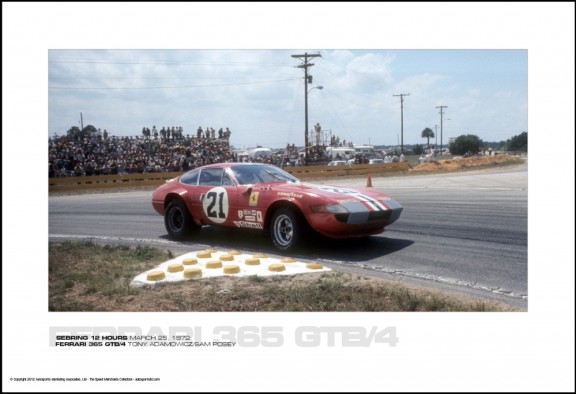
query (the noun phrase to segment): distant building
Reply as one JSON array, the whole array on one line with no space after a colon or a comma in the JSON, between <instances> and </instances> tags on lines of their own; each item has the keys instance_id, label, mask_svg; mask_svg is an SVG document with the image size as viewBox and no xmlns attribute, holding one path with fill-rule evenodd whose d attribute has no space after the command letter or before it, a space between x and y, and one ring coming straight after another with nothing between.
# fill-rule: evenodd
<instances>
[{"instance_id":1,"label":"distant building","mask_svg":"<svg viewBox=\"0 0 576 394\"><path fill-rule=\"evenodd\" d=\"M356 154L368 155L374 153L374 146L370 145L354 145L354 149L356 152Z\"/></svg>"},{"instance_id":2,"label":"distant building","mask_svg":"<svg viewBox=\"0 0 576 394\"><path fill-rule=\"evenodd\" d=\"M249 148L247 151L250 157L268 157L272 156L273 152L270 148L256 147L258 148Z\"/></svg>"},{"instance_id":3,"label":"distant building","mask_svg":"<svg viewBox=\"0 0 576 394\"><path fill-rule=\"evenodd\" d=\"M356 150L354 148L346 147L328 147L327 146L326 151L327 156L333 160L336 160L337 158L342 159L350 159L354 158L356 154Z\"/></svg>"}]
</instances>

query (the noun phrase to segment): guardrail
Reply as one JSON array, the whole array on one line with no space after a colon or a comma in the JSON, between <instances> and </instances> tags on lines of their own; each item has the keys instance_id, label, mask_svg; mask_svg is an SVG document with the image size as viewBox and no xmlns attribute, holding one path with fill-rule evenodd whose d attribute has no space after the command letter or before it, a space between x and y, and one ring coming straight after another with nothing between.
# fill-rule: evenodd
<instances>
[{"instance_id":1,"label":"guardrail","mask_svg":"<svg viewBox=\"0 0 576 394\"><path fill-rule=\"evenodd\" d=\"M62 191L92 189L102 189L120 187L155 186L159 186L167 180L173 178L182 174L182 172L160 172L156 173L143 173L114 175L57 177L48 179L49 191ZM357 175L382 174L393 172L407 171L409 166L407 162L393 162L393 163L357 165L345 166L312 166L290 167L283 168L288 172L298 178L329 177Z\"/></svg>"},{"instance_id":2,"label":"guardrail","mask_svg":"<svg viewBox=\"0 0 576 394\"><path fill-rule=\"evenodd\" d=\"M298 178L324 177L357 175L380 174L395 172L407 171L410 168L408 162L391 162L393 163L371 164L360 164L332 166L307 166L283 168L289 173Z\"/></svg>"},{"instance_id":3,"label":"guardrail","mask_svg":"<svg viewBox=\"0 0 576 394\"><path fill-rule=\"evenodd\" d=\"M49 187L49 191L62 191L71 190L94 189L121 187L148 186L157 186L170 179L182 174L182 172L160 172L156 173L148 173L126 174L117 175L77 176L49 178L48 183Z\"/></svg>"}]
</instances>

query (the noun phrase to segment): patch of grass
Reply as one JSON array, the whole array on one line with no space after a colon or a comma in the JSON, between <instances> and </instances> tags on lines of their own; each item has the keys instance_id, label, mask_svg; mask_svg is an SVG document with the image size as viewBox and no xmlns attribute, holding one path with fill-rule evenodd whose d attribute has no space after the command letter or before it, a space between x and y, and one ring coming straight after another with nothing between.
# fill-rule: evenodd
<instances>
[{"instance_id":1,"label":"patch of grass","mask_svg":"<svg viewBox=\"0 0 576 394\"><path fill-rule=\"evenodd\" d=\"M343 272L326 272L287 276L273 276L225 277L156 284L152 286L133 288L128 285L135 276L173 257L172 253L149 247L100 246L90 242L64 242L49 244L49 311L316 311L512 311L507 305L482 300L457 298L437 291L410 288L396 283Z\"/></svg>"},{"instance_id":2,"label":"patch of grass","mask_svg":"<svg viewBox=\"0 0 576 394\"><path fill-rule=\"evenodd\" d=\"M133 251L134 251L134 256L136 259L143 260L149 260L153 258L155 254L155 249L150 247L142 246L138 245Z\"/></svg>"},{"instance_id":3,"label":"patch of grass","mask_svg":"<svg viewBox=\"0 0 576 394\"><path fill-rule=\"evenodd\" d=\"M265 278L261 276L255 275L251 275L253 276L248 276L247 279L250 283L261 283L265 282Z\"/></svg>"},{"instance_id":4,"label":"patch of grass","mask_svg":"<svg viewBox=\"0 0 576 394\"><path fill-rule=\"evenodd\" d=\"M124 245L113 246L109 245L102 246L89 242L67 242L49 244L49 300L50 310L100 310L99 301L108 302L115 298L137 294L138 290L129 286L130 281L138 274L153 267L167 259L167 254L157 249L142 247L131 248Z\"/></svg>"}]
</instances>

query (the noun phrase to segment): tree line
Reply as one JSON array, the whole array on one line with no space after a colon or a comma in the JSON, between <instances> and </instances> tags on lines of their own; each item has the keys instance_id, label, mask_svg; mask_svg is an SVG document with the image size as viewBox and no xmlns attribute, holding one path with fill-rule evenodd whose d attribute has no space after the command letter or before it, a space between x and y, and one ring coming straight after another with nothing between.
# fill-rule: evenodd
<instances>
[{"instance_id":1,"label":"tree line","mask_svg":"<svg viewBox=\"0 0 576 394\"><path fill-rule=\"evenodd\" d=\"M454 139L448 146L451 154L458 155L463 155L467 153L472 154L477 154L484 149L490 148L494 150L514 151L521 152L527 152L528 148L528 139L527 132L522 132L522 133L511 138L505 141L495 142L484 142L481 138L476 135L470 134L462 135ZM430 138L434 138L435 134L433 130L429 128L425 128L421 133L421 137L427 139L427 147L430 147ZM416 145L414 148L414 154L420 154L424 151L424 147L420 145Z\"/></svg>"}]
</instances>

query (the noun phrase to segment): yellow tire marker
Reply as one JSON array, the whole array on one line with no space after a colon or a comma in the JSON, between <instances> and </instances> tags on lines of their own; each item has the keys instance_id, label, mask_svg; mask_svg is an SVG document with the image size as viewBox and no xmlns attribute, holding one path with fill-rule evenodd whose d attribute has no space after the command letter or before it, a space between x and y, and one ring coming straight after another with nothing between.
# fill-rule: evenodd
<instances>
[{"instance_id":1,"label":"yellow tire marker","mask_svg":"<svg viewBox=\"0 0 576 394\"><path fill-rule=\"evenodd\" d=\"M223 270L225 274L235 274L240 273L240 267L237 265L226 265Z\"/></svg>"},{"instance_id":2,"label":"yellow tire marker","mask_svg":"<svg viewBox=\"0 0 576 394\"><path fill-rule=\"evenodd\" d=\"M220 256L220 260L223 261L232 261L234 260L234 256L231 254L224 254Z\"/></svg>"},{"instance_id":3,"label":"yellow tire marker","mask_svg":"<svg viewBox=\"0 0 576 394\"><path fill-rule=\"evenodd\" d=\"M269 271L276 272L280 272L285 270L285 268L284 264L283 264L277 263L279 264L271 264L268 268Z\"/></svg>"},{"instance_id":4,"label":"yellow tire marker","mask_svg":"<svg viewBox=\"0 0 576 394\"><path fill-rule=\"evenodd\" d=\"M223 265L221 261L213 260L206 263L206 267L207 269L211 269L222 268Z\"/></svg>"},{"instance_id":5,"label":"yellow tire marker","mask_svg":"<svg viewBox=\"0 0 576 394\"><path fill-rule=\"evenodd\" d=\"M185 269L183 274L185 279L186 278L189 279L202 276L202 271L201 269L197 267L195 267L191 268Z\"/></svg>"},{"instance_id":6,"label":"yellow tire marker","mask_svg":"<svg viewBox=\"0 0 576 394\"><path fill-rule=\"evenodd\" d=\"M152 281L156 281L161 280L165 278L165 273L162 271L152 271L147 274L147 280Z\"/></svg>"},{"instance_id":7,"label":"yellow tire marker","mask_svg":"<svg viewBox=\"0 0 576 394\"><path fill-rule=\"evenodd\" d=\"M172 273L182 271L184 268L182 264L177 263L175 264L170 264L167 269L168 271Z\"/></svg>"},{"instance_id":8,"label":"yellow tire marker","mask_svg":"<svg viewBox=\"0 0 576 394\"><path fill-rule=\"evenodd\" d=\"M258 265L260 264L260 260L257 258L249 258L245 260L245 264L248 265Z\"/></svg>"}]
</instances>

